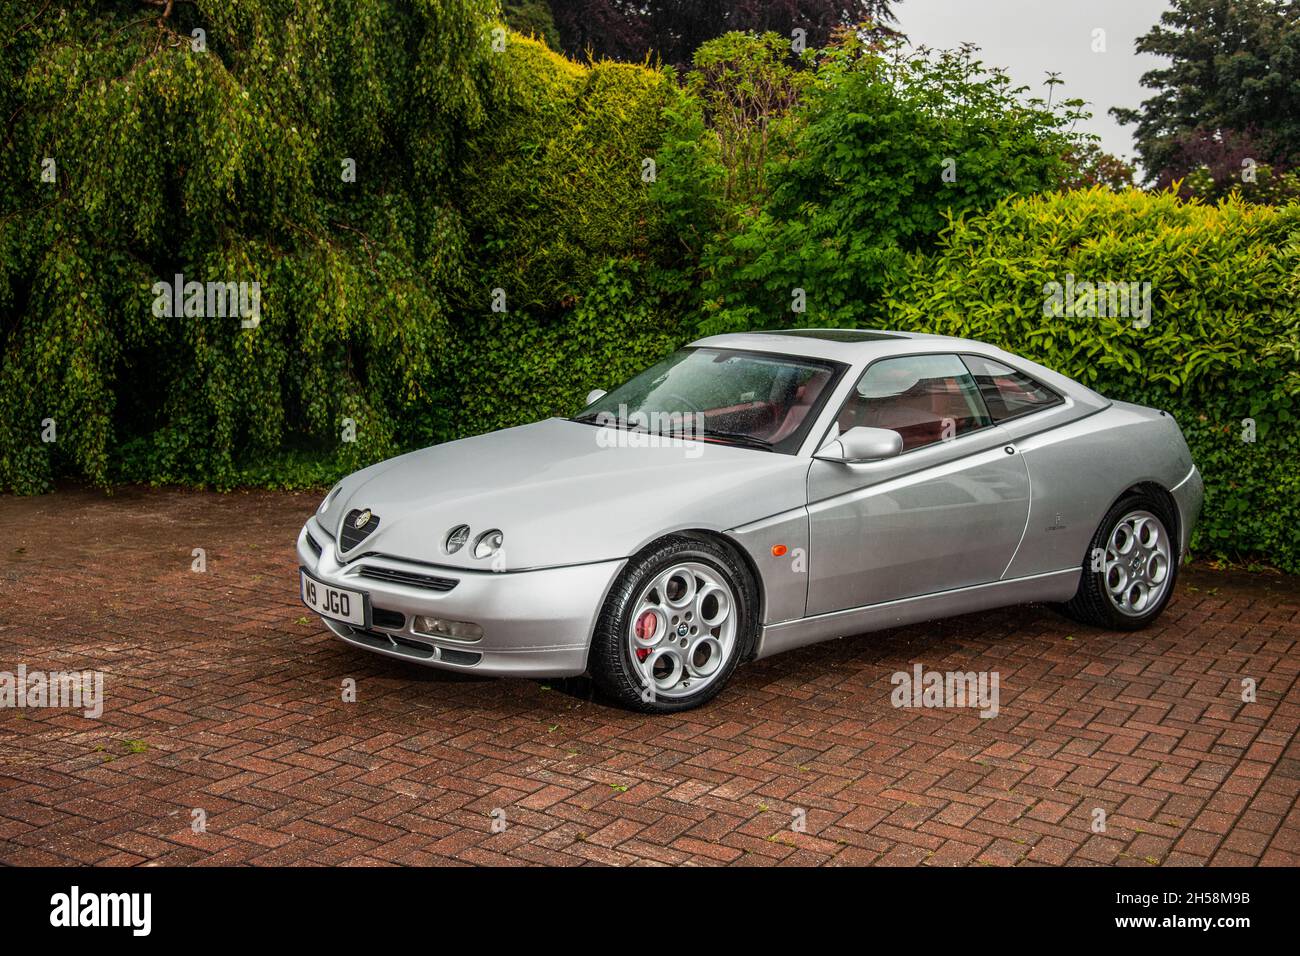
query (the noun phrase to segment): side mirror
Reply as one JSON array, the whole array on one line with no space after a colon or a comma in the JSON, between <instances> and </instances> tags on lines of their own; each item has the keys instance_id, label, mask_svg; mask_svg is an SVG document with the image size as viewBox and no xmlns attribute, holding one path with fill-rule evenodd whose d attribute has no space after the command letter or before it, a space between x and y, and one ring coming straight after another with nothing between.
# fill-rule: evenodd
<instances>
[{"instance_id":1,"label":"side mirror","mask_svg":"<svg viewBox=\"0 0 1300 956\"><path fill-rule=\"evenodd\" d=\"M585 406L589 406L605 396L607 392L601 389L593 389L586 395Z\"/></svg>"},{"instance_id":2,"label":"side mirror","mask_svg":"<svg viewBox=\"0 0 1300 956\"><path fill-rule=\"evenodd\" d=\"M818 451L814 457L821 460L849 463L873 461L894 457L901 454L903 446L902 436L897 432L887 429L859 426L850 429Z\"/></svg>"}]
</instances>

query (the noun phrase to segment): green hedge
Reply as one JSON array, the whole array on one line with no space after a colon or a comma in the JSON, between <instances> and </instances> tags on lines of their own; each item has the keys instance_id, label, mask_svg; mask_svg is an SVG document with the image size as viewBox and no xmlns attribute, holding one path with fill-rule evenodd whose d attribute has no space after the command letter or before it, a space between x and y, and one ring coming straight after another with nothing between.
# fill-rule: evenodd
<instances>
[{"instance_id":1,"label":"green hedge","mask_svg":"<svg viewBox=\"0 0 1300 956\"><path fill-rule=\"evenodd\" d=\"M1300 248L1300 205L1278 208L1227 201L1217 206L1181 202L1173 195L1098 190L1009 199L987 213L952 221L934 253L912 257L906 277L888 295L889 323L895 328L964 336L992 342L1076 378L1110 397L1171 411L1184 431L1206 483L1206 504L1193 544L1198 553L1236 558L1260 554L1287 571L1300 571ZM1045 315L1046 285L1074 281L1150 282L1152 306L1148 328L1129 318ZM1244 441L1246 418L1255 422L1255 441Z\"/></svg>"},{"instance_id":2,"label":"green hedge","mask_svg":"<svg viewBox=\"0 0 1300 956\"><path fill-rule=\"evenodd\" d=\"M654 158L663 138L664 112L681 95L666 74L641 66L608 62L582 66L548 50L541 42L512 35L506 49L493 62L495 91L487 103L488 123L471 141L462 177L469 248L473 250L473 278L458 310L458 337L456 433L472 434L577 410L586 392L630 376L687 338L668 301L682 281L660 262L670 238L643 172L643 161ZM504 292L505 311L492 310L494 289Z\"/></svg>"}]
</instances>

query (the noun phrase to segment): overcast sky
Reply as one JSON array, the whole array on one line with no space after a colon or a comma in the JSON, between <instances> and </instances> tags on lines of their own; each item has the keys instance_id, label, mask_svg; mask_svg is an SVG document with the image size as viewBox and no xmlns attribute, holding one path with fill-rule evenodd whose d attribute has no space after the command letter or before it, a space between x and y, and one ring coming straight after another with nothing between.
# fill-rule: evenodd
<instances>
[{"instance_id":1,"label":"overcast sky","mask_svg":"<svg viewBox=\"0 0 1300 956\"><path fill-rule=\"evenodd\" d=\"M1132 127L1121 127L1107 114L1110 106L1136 106L1152 94L1140 86L1141 74L1167 61L1157 56L1135 54L1134 41L1150 29L1169 5L1165 0L901 0L894 8L902 30L914 44L948 49L970 40L981 48L980 58L988 64L1004 67L1017 85L1028 85L1044 96L1047 71L1058 72L1065 85L1056 87L1055 99L1077 97L1089 102L1094 116L1083 128L1100 135L1103 150L1133 159ZM1105 30L1106 53L1093 53L1094 29Z\"/></svg>"}]
</instances>

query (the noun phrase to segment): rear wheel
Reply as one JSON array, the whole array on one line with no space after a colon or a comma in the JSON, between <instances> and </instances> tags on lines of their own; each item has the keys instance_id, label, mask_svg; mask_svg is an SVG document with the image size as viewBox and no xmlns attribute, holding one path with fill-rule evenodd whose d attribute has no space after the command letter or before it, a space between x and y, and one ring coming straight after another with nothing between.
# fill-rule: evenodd
<instances>
[{"instance_id":1,"label":"rear wheel","mask_svg":"<svg viewBox=\"0 0 1300 956\"><path fill-rule=\"evenodd\" d=\"M648 712L673 712L694 708L715 696L734 670L753 633L756 601L752 582L744 567L724 545L707 539L675 537L662 540L629 562L605 602L594 634L589 669L598 687L625 707Z\"/></svg>"},{"instance_id":2,"label":"rear wheel","mask_svg":"<svg viewBox=\"0 0 1300 956\"><path fill-rule=\"evenodd\" d=\"M1075 596L1063 608L1067 614L1083 622L1112 629L1135 630L1144 627L1161 613L1171 597L1178 570L1179 550L1172 533L1173 520L1163 503L1148 494L1141 493L1127 496L1112 507L1096 532L1085 557L1079 588Z\"/></svg>"}]
</instances>

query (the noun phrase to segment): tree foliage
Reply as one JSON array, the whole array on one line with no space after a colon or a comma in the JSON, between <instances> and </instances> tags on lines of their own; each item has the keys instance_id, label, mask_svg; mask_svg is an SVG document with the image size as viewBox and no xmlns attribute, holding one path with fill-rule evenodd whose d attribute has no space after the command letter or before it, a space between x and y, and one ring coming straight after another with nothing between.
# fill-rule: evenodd
<instances>
[{"instance_id":1,"label":"tree foliage","mask_svg":"<svg viewBox=\"0 0 1300 956\"><path fill-rule=\"evenodd\" d=\"M341 467L393 451L400 440L435 435L448 342L448 294L465 262L460 215L448 199L466 135L485 121L492 3L487 0L428 0L395 6L370 0L231 0L225 2L32 5L4 0L0 103L8 120L0 170L0 485L30 491L45 488L60 468L103 482L121 476L224 485L237 481L242 459L265 457L302 442L335 447L342 421L349 420L357 441L343 444ZM157 315L154 286L179 274L187 281L257 285L261 305L255 328L228 314Z\"/></svg>"},{"instance_id":2,"label":"tree foliage","mask_svg":"<svg viewBox=\"0 0 1300 956\"><path fill-rule=\"evenodd\" d=\"M986 69L970 51L913 51L894 40L870 41L848 32L818 56L794 110L777 97L776 108L745 120L751 132L777 124L784 146L770 155L761 190L749 189L736 197L741 208L712 208L720 231L699 239L702 328L713 331L786 324L841 325L869 320L908 252L931 244L952 214L988 206L1007 195L1051 189L1066 175L1065 152L1076 140L1067 132L1082 104L1072 100L1052 107L1026 96L1003 72ZM697 216L706 202L691 195L737 179L731 129L724 127L705 134L706 146L694 149L671 143L664 158L661 194L671 220ZM769 83L780 48L768 39L722 40L703 45L696 61L710 61L723 43L733 72L731 86L757 89ZM684 113L680 135L698 135L697 122ZM738 42L751 44L752 55L742 56L733 48Z\"/></svg>"},{"instance_id":3,"label":"tree foliage","mask_svg":"<svg viewBox=\"0 0 1300 956\"><path fill-rule=\"evenodd\" d=\"M1082 142L1069 146L1062 157L1068 170L1060 186L1065 189L1087 189L1098 186L1118 191L1131 188L1135 185L1136 168L1133 164L1102 150L1096 142Z\"/></svg>"},{"instance_id":4,"label":"tree foliage","mask_svg":"<svg viewBox=\"0 0 1300 956\"><path fill-rule=\"evenodd\" d=\"M502 17L509 26L523 35L540 39L552 50L560 50L562 46L555 20L548 0L502 0Z\"/></svg>"},{"instance_id":5,"label":"tree foliage","mask_svg":"<svg viewBox=\"0 0 1300 956\"><path fill-rule=\"evenodd\" d=\"M836 29L867 22L885 27L896 21L891 8L900 0L550 0L565 51L576 57L595 56L642 62L648 55L668 64L685 66L702 43L730 32L776 33L789 43L794 29L802 29L808 50L827 44Z\"/></svg>"},{"instance_id":6,"label":"tree foliage","mask_svg":"<svg viewBox=\"0 0 1300 956\"><path fill-rule=\"evenodd\" d=\"M1222 137L1258 130L1256 160L1283 169L1300 160L1300 5L1290 0L1174 0L1157 25L1137 41L1137 51L1166 57L1169 64L1144 75L1142 84L1156 92L1137 109L1115 109L1111 111L1122 123L1135 125L1137 150L1150 180L1167 183L1192 171L1186 146L1188 138Z\"/></svg>"},{"instance_id":7,"label":"tree foliage","mask_svg":"<svg viewBox=\"0 0 1300 956\"><path fill-rule=\"evenodd\" d=\"M637 65L605 61L582 66L549 51L539 42L514 37L494 63L498 79L487 105L490 118L467 149L461 187L474 269L456 324L461 344L456 381L460 401L456 421L460 433L474 433L572 411L590 388L591 375L627 378L673 347L683 333L671 307L663 299L680 280L660 273L673 241L650 194L648 164L661 146L665 113L682 97L668 75Z\"/></svg>"},{"instance_id":8,"label":"tree foliage","mask_svg":"<svg viewBox=\"0 0 1300 956\"><path fill-rule=\"evenodd\" d=\"M1214 133L1199 129L1175 138L1170 153L1170 165L1157 178L1157 188L1169 189L1177 182L1181 196L1215 200L1234 194L1250 201L1273 204L1283 204L1300 198L1300 167L1276 166L1258 159L1269 151L1255 130L1241 132L1226 130ZM1180 171L1176 181L1174 169Z\"/></svg>"},{"instance_id":9,"label":"tree foliage","mask_svg":"<svg viewBox=\"0 0 1300 956\"><path fill-rule=\"evenodd\" d=\"M768 194L768 173L789 160L792 146L789 120L813 76L789 57L789 42L771 31L758 36L733 32L699 46L693 58L692 68L685 76L686 92L698 102L716 145L721 170L719 199L727 208L756 210ZM800 59L810 61L811 53Z\"/></svg>"}]
</instances>

